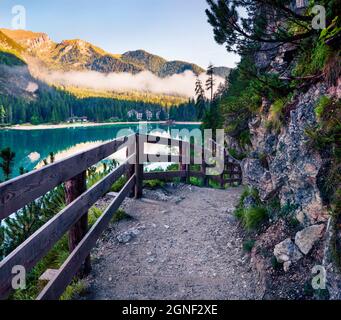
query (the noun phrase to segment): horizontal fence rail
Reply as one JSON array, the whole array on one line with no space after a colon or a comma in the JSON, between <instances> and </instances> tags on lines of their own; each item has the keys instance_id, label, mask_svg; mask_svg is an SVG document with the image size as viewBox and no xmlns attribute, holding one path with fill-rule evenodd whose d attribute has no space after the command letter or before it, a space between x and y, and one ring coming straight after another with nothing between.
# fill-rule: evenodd
<instances>
[{"instance_id":1,"label":"horizontal fence rail","mask_svg":"<svg viewBox=\"0 0 341 320\"><path fill-rule=\"evenodd\" d=\"M62 183L76 176L90 167L118 151L121 146L128 142L129 137L125 137L101 145L92 149L80 153L49 165L4 183L0 187L0 219L4 219L27 204L35 200Z\"/></svg>"},{"instance_id":2,"label":"horizontal fence rail","mask_svg":"<svg viewBox=\"0 0 341 320\"><path fill-rule=\"evenodd\" d=\"M108 191L115 181L125 173L129 166L127 162L120 166L114 171L83 194L54 217L17 248L8 256L4 260L0 262L0 296L9 294L11 290L11 276L12 268L17 265L23 265L28 273L49 251L57 241L61 239L64 234L72 227L93 204Z\"/></svg>"},{"instance_id":3,"label":"horizontal fence rail","mask_svg":"<svg viewBox=\"0 0 341 320\"><path fill-rule=\"evenodd\" d=\"M189 182L191 177L202 179L204 186L208 186L210 180L219 184L223 189L227 183L232 184L242 184L242 173L238 161L234 159L223 149L225 163L223 172L219 175L208 175L206 170L215 164L205 162L205 154L207 150L202 147L185 141L148 135L135 134L130 136L117 139L80 153L4 183L0 184L0 221L64 183L68 205L0 262L0 299L6 299L12 291L12 271L14 266L23 266L28 273L53 247L65 234L69 232L69 243L70 255L60 268L54 277L38 296L37 300L54 300L60 297L84 264L90 261L89 256L97 241L126 197L133 195L137 198L142 197L143 180L167 180L178 179L182 182ZM86 191L86 173L87 169L117 152L123 148L127 148L127 156L126 161ZM108 192L113 184L124 175L127 177L127 182L103 214L89 230L87 226L88 210L103 196ZM144 172L144 164L153 162L170 162L179 164L179 171L153 172ZM170 147L167 154L162 155L146 153L145 144L156 144ZM197 170L196 160L201 160L200 171L193 170L193 165Z\"/></svg>"},{"instance_id":4,"label":"horizontal fence rail","mask_svg":"<svg viewBox=\"0 0 341 320\"><path fill-rule=\"evenodd\" d=\"M84 260L96 244L96 242L111 220L125 198L135 185L135 174L126 184L115 199L106 210L71 254L61 267L55 277L45 288L38 297L38 300L54 300L59 298L72 280Z\"/></svg>"}]
</instances>

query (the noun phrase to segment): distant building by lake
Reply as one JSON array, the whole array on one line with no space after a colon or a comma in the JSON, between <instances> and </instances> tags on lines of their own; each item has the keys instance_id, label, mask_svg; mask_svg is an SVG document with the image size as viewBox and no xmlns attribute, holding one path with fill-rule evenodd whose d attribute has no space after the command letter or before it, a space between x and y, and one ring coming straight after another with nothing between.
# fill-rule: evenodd
<instances>
[{"instance_id":1,"label":"distant building by lake","mask_svg":"<svg viewBox=\"0 0 341 320\"><path fill-rule=\"evenodd\" d=\"M86 117L69 117L71 118L67 119L67 123L86 123L88 122L88 118Z\"/></svg>"}]
</instances>

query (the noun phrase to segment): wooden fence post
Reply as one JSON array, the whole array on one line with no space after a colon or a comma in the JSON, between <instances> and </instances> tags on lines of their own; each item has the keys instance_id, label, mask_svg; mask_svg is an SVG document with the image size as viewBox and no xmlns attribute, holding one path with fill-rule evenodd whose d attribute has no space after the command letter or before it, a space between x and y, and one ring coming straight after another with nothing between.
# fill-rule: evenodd
<instances>
[{"instance_id":1,"label":"wooden fence post","mask_svg":"<svg viewBox=\"0 0 341 320\"><path fill-rule=\"evenodd\" d=\"M85 192L87 188L86 183L86 171L65 182L65 187L66 203L67 205L71 203ZM70 253L74 250L83 238L88 232L88 212L84 212L83 216L80 219L69 231L69 249ZM90 254L85 260L81 268L78 273L78 277L82 277L88 274L91 270L91 265Z\"/></svg>"},{"instance_id":2,"label":"wooden fence post","mask_svg":"<svg viewBox=\"0 0 341 320\"><path fill-rule=\"evenodd\" d=\"M142 197L143 191L143 183L144 165L142 162L144 150L144 143L140 141L140 135L136 133L136 150L135 148L136 155L135 174L136 178L135 189L135 199L138 199Z\"/></svg>"},{"instance_id":3,"label":"wooden fence post","mask_svg":"<svg viewBox=\"0 0 341 320\"><path fill-rule=\"evenodd\" d=\"M239 180L238 184L241 185L243 184L243 176L241 166L238 166L239 172Z\"/></svg>"},{"instance_id":4,"label":"wooden fence post","mask_svg":"<svg viewBox=\"0 0 341 320\"><path fill-rule=\"evenodd\" d=\"M134 146L128 145L127 147L126 154L126 158L128 159L133 155L135 148L135 144ZM127 171L126 174L126 180L129 181L130 179L134 174L134 165L131 165ZM128 196L129 198L133 198L134 196L134 191L132 190Z\"/></svg>"},{"instance_id":5,"label":"wooden fence post","mask_svg":"<svg viewBox=\"0 0 341 320\"><path fill-rule=\"evenodd\" d=\"M208 187L209 185L209 179L206 173L206 167L207 169L205 158L204 147L202 150L202 161L201 170L203 177L203 185L204 187Z\"/></svg>"},{"instance_id":6,"label":"wooden fence post","mask_svg":"<svg viewBox=\"0 0 341 320\"><path fill-rule=\"evenodd\" d=\"M226 160L226 153L225 148L222 148L222 150L219 150L223 152L223 171L220 177L220 187L221 189L225 189L225 176Z\"/></svg>"},{"instance_id":7,"label":"wooden fence post","mask_svg":"<svg viewBox=\"0 0 341 320\"><path fill-rule=\"evenodd\" d=\"M180 163L180 171L185 171L187 172L187 176L186 177L182 177L180 181L183 183L186 183L188 178L189 178L188 166L184 160L187 160L187 150L185 146L184 145L184 141L180 141L179 151Z\"/></svg>"}]
</instances>

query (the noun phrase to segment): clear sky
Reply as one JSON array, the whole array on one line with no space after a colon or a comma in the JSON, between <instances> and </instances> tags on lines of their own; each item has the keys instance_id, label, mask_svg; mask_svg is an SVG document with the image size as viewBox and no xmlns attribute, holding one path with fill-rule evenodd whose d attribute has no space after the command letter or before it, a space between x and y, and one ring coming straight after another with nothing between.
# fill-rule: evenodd
<instances>
[{"instance_id":1,"label":"clear sky","mask_svg":"<svg viewBox=\"0 0 341 320\"><path fill-rule=\"evenodd\" d=\"M215 43L212 28L207 22L205 11L207 7L206 0L72 0L0 0L0 26L10 28L12 16L12 6L20 4L26 8L28 30L46 32L56 42L67 39L82 39L92 43L112 53L123 53L130 50L143 49L163 57L169 60L182 60L196 63L205 68L211 62L218 66L225 66L234 67L239 58L227 52L225 48Z\"/></svg>"}]
</instances>

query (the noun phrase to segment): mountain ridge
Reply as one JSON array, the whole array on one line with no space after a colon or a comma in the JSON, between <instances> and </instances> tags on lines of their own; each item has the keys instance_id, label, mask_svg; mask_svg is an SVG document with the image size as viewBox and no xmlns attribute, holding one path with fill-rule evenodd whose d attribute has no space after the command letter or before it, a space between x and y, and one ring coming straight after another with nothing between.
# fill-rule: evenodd
<instances>
[{"instance_id":1,"label":"mountain ridge","mask_svg":"<svg viewBox=\"0 0 341 320\"><path fill-rule=\"evenodd\" d=\"M79 39L64 40L59 43L53 42L46 33L21 30L0 29L0 32L23 48L24 52L37 58L50 70L73 71L84 71L89 70L104 73L116 73L127 72L132 74L136 74L143 71L149 71L158 76L163 78L188 71L192 71L195 75L199 75L206 70L193 63L177 60L168 61L162 57L153 54L141 49L129 51L122 54L114 54L109 52L86 41ZM217 75L225 77L228 75L229 69L225 67L216 67Z\"/></svg>"}]
</instances>

